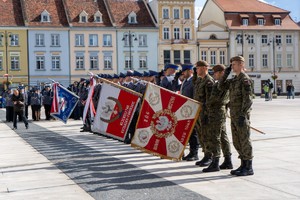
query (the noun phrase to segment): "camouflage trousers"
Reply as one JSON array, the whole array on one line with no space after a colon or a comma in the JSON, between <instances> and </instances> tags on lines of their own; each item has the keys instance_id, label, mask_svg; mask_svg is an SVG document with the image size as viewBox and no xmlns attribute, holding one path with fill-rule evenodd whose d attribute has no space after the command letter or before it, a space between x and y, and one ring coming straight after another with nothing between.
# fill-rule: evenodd
<instances>
[{"instance_id":1,"label":"camouflage trousers","mask_svg":"<svg viewBox=\"0 0 300 200\"><path fill-rule=\"evenodd\" d=\"M208 151L212 153L213 157L220 157L221 153L221 148L224 156L224 157L229 156L231 156L231 150L229 140L226 131L226 127L225 120L217 120L215 121L210 121L209 126L209 128L207 138L207 145Z\"/></svg>"},{"instance_id":2,"label":"camouflage trousers","mask_svg":"<svg viewBox=\"0 0 300 200\"><path fill-rule=\"evenodd\" d=\"M196 122L194 130L195 129L196 131L198 135L200 146L201 144L202 152L204 152L204 154L210 154L207 147L207 139L208 129L208 125L205 125L201 123L201 119L200 116Z\"/></svg>"},{"instance_id":3,"label":"camouflage trousers","mask_svg":"<svg viewBox=\"0 0 300 200\"><path fill-rule=\"evenodd\" d=\"M250 160L253 158L253 154L252 145L250 138L250 127L249 114L246 118L246 119L243 126L241 128L238 124L238 116L231 116L231 126L232 134L233 144L239 155L239 158L243 160Z\"/></svg>"}]
</instances>

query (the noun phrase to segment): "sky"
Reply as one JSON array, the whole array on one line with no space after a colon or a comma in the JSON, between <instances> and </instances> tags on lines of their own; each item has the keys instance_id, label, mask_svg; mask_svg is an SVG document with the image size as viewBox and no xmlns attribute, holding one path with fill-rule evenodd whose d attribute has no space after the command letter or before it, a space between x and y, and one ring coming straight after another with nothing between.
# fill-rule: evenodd
<instances>
[{"instance_id":1,"label":"sky","mask_svg":"<svg viewBox=\"0 0 300 200\"><path fill-rule=\"evenodd\" d=\"M300 0L259 0L261 1L275 6L283 9L286 10L290 11L290 15L293 20L297 22L299 22L300 20ZM207 0L196 0L195 3L195 10L196 14L195 18L197 19L206 1Z\"/></svg>"}]
</instances>

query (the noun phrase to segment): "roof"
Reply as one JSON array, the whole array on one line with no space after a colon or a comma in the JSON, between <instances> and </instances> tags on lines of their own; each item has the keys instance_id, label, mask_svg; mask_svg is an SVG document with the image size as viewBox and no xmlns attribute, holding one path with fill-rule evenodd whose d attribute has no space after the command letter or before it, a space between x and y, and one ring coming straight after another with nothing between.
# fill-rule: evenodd
<instances>
[{"instance_id":1,"label":"roof","mask_svg":"<svg viewBox=\"0 0 300 200\"><path fill-rule=\"evenodd\" d=\"M249 22L248 26L246 26L242 25L241 21L241 17L239 14L235 13L229 13L225 14L225 19L229 29L246 30L300 30L300 27L293 21L289 15L290 14L280 14L281 20L281 25L274 25L274 16L271 15L273 14L263 14L265 22L265 25L258 25L257 22L257 16L254 14L248 14L249 16Z\"/></svg>"},{"instance_id":2,"label":"roof","mask_svg":"<svg viewBox=\"0 0 300 200\"><path fill-rule=\"evenodd\" d=\"M142 0L121 0L123 1L117 0L107 0L108 4L113 20L114 24L118 27L155 27L155 25L149 12L144 1ZM135 12L136 16L137 22L136 24L129 24L128 21L128 16L132 11Z\"/></svg>"},{"instance_id":3,"label":"roof","mask_svg":"<svg viewBox=\"0 0 300 200\"><path fill-rule=\"evenodd\" d=\"M25 14L25 19L27 19L28 26L35 26L42 27L40 26L49 27L63 27L68 26L68 24L62 0L20 0L23 2ZM50 22L41 22L41 13L46 10L50 15Z\"/></svg>"},{"instance_id":4,"label":"roof","mask_svg":"<svg viewBox=\"0 0 300 200\"><path fill-rule=\"evenodd\" d=\"M10 0L5 0L7 1L2 1L0 4L0 26L24 26L24 20L23 18L21 5L20 1Z\"/></svg>"},{"instance_id":5,"label":"roof","mask_svg":"<svg viewBox=\"0 0 300 200\"><path fill-rule=\"evenodd\" d=\"M103 27L112 26L112 24L107 11L106 6L103 0L96 0L98 1L92 0L64 0L70 25L74 27ZM79 16L84 10L88 15L88 22L84 23L79 22ZM95 23L94 20L94 16L99 10L102 15L102 19L103 23Z\"/></svg>"},{"instance_id":6,"label":"roof","mask_svg":"<svg viewBox=\"0 0 300 200\"><path fill-rule=\"evenodd\" d=\"M258 0L212 0L225 12L248 12L255 13L253 12L264 13L289 13L289 11L282 9L266 3L264 3Z\"/></svg>"}]
</instances>

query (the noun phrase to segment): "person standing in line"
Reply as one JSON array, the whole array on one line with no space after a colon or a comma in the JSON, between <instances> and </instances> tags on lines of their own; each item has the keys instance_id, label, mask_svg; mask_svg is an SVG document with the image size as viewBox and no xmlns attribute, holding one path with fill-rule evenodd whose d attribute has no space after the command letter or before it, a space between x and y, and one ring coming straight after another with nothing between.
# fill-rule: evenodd
<instances>
[{"instance_id":1,"label":"person standing in line","mask_svg":"<svg viewBox=\"0 0 300 200\"><path fill-rule=\"evenodd\" d=\"M45 89L42 94L42 100L45 111L46 120L50 120L51 118L50 112L51 110L52 101L53 97L52 92L50 86L51 85L47 85L46 84Z\"/></svg>"},{"instance_id":2,"label":"person standing in line","mask_svg":"<svg viewBox=\"0 0 300 200\"><path fill-rule=\"evenodd\" d=\"M29 127L28 122L24 114L24 98L23 94L20 93L18 89L14 89L12 97L13 104L14 106L14 110L13 115L14 113L13 120L13 130L17 129L17 116L18 116L20 120L22 117L22 120L24 123L27 130Z\"/></svg>"},{"instance_id":3,"label":"person standing in line","mask_svg":"<svg viewBox=\"0 0 300 200\"><path fill-rule=\"evenodd\" d=\"M250 114L253 101L253 83L249 76L245 72L245 59L241 56L237 56L230 59L231 65L226 69L223 77L220 81L219 85L219 89L224 91L229 89L229 96L230 104L229 104L231 119L231 130L232 134L233 144L238 153L241 160L241 165L236 169L230 171L231 175L244 176L253 175L254 173L252 166L253 152L252 144L250 138ZM233 79L227 79L232 69L235 74L236 74Z\"/></svg>"},{"instance_id":4,"label":"person standing in line","mask_svg":"<svg viewBox=\"0 0 300 200\"><path fill-rule=\"evenodd\" d=\"M11 89L8 89L5 94L4 96L6 103L6 122L13 122L13 103L12 98Z\"/></svg>"},{"instance_id":5,"label":"person standing in line","mask_svg":"<svg viewBox=\"0 0 300 200\"><path fill-rule=\"evenodd\" d=\"M40 120L40 116L42 101L42 94L41 96L40 91L37 87L34 92L31 96L31 106L33 107L34 113L33 113L35 121L39 121Z\"/></svg>"}]
</instances>

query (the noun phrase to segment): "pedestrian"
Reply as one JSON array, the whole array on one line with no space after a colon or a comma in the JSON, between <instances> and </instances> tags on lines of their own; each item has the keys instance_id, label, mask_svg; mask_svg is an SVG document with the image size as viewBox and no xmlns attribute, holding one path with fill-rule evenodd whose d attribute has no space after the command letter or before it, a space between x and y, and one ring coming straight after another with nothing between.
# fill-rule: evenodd
<instances>
[{"instance_id":1,"label":"pedestrian","mask_svg":"<svg viewBox=\"0 0 300 200\"><path fill-rule=\"evenodd\" d=\"M219 89L224 90L229 89L229 96L230 104L229 104L231 120L231 130L232 134L233 144L238 153L241 160L241 165L236 169L229 172L233 175L242 176L253 175L254 173L252 166L253 153L251 140L250 139L250 113L253 101L253 82L245 72L245 59L241 56L237 56L230 59L231 64L225 71L224 75L219 84ZM230 79L227 79L232 69L235 74L234 78Z\"/></svg>"},{"instance_id":2,"label":"pedestrian","mask_svg":"<svg viewBox=\"0 0 300 200\"><path fill-rule=\"evenodd\" d=\"M288 83L286 90L287 92L287 99L290 99L292 94L292 88L291 83Z\"/></svg>"},{"instance_id":3,"label":"pedestrian","mask_svg":"<svg viewBox=\"0 0 300 200\"><path fill-rule=\"evenodd\" d=\"M208 98L211 94L213 83L214 85L214 81L213 79L208 73L209 64L205 61L198 61L196 64L196 74L199 78L195 85L193 86L197 89L194 92L194 99L200 102L201 108L199 120L199 124L197 134L198 132L199 141L201 145L204 156L201 160L196 162L195 164L201 167L210 165L212 161L212 152L210 152L208 146L207 142L208 126L208 115L207 104L209 100Z\"/></svg>"},{"instance_id":4,"label":"pedestrian","mask_svg":"<svg viewBox=\"0 0 300 200\"><path fill-rule=\"evenodd\" d=\"M50 114L52 102L53 96L50 86L51 85L46 85L42 94L42 102L44 107L46 120L50 120L51 119L51 115Z\"/></svg>"},{"instance_id":5,"label":"pedestrian","mask_svg":"<svg viewBox=\"0 0 300 200\"><path fill-rule=\"evenodd\" d=\"M291 94L293 100L295 96L295 89L293 84L291 84Z\"/></svg>"},{"instance_id":6,"label":"pedestrian","mask_svg":"<svg viewBox=\"0 0 300 200\"><path fill-rule=\"evenodd\" d=\"M277 88L277 95L280 96L281 94L281 90L282 90L280 85L278 85Z\"/></svg>"},{"instance_id":7,"label":"pedestrian","mask_svg":"<svg viewBox=\"0 0 300 200\"><path fill-rule=\"evenodd\" d=\"M12 96L11 89L8 89L5 94L4 96L6 104L6 122L13 122L13 105Z\"/></svg>"},{"instance_id":8,"label":"pedestrian","mask_svg":"<svg viewBox=\"0 0 300 200\"><path fill-rule=\"evenodd\" d=\"M33 109L34 113L31 114L35 117L32 118L36 121L39 121L40 119L41 110L42 102L42 96L39 89L37 87L34 92L31 96L31 98L30 103L31 101L31 106Z\"/></svg>"},{"instance_id":9,"label":"pedestrian","mask_svg":"<svg viewBox=\"0 0 300 200\"><path fill-rule=\"evenodd\" d=\"M272 92L273 94L273 83L269 80L271 79L268 79L269 91L269 99L268 100L272 101L273 96Z\"/></svg>"},{"instance_id":10,"label":"pedestrian","mask_svg":"<svg viewBox=\"0 0 300 200\"><path fill-rule=\"evenodd\" d=\"M268 82L265 82L263 88L263 89L265 96L265 101L269 101L269 86Z\"/></svg>"},{"instance_id":11,"label":"pedestrian","mask_svg":"<svg viewBox=\"0 0 300 200\"><path fill-rule=\"evenodd\" d=\"M218 88L220 79L223 77L225 70L225 65L217 65L213 67L213 69L215 82L213 86L211 94L207 103L209 129L208 130L208 138L207 140L209 151L212 152L212 158L213 156L212 162L208 167L203 169L203 172L213 172L218 171L221 169L232 169L233 167L231 159L231 150L229 140L226 131L226 106L229 102L229 90L221 90ZM219 159L221 155L221 148L225 158L224 162L219 166Z\"/></svg>"},{"instance_id":12,"label":"pedestrian","mask_svg":"<svg viewBox=\"0 0 300 200\"><path fill-rule=\"evenodd\" d=\"M23 121L27 130L29 126L28 123L28 122L24 114L24 98L23 94L20 93L18 89L14 89L12 97L13 104L14 109L13 116L13 130L17 129L17 116L18 116L20 120L22 117L22 121Z\"/></svg>"}]
</instances>

